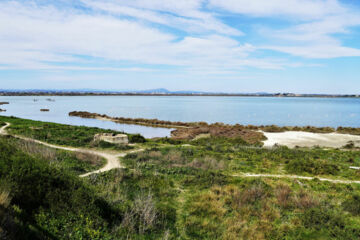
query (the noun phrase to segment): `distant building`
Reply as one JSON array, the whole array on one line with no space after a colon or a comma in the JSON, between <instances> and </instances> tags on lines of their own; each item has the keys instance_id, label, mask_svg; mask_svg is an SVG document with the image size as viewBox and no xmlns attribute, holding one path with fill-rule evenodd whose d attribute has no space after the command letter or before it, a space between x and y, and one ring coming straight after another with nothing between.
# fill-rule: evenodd
<instances>
[{"instance_id":1,"label":"distant building","mask_svg":"<svg viewBox=\"0 0 360 240\"><path fill-rule=\"evenodd\" d=\"M128 144L128 136L125 134L118 134L104 133L100 133L102 134L97 134L94 136L94 140L97 141L103 141L115 144Z\"/></svg>"}]
</instances>

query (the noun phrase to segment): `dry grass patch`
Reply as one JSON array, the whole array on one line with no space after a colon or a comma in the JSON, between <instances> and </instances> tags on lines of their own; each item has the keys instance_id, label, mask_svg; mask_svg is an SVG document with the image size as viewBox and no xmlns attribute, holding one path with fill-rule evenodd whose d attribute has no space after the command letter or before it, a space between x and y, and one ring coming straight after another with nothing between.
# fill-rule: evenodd
<instances>
[{"instance_id":1,"label":"dry grass patch","mask_svg":"<svg viewBox=\"0 0 360 240\"><path fill-rule=\"evenodd\" d=\"M279 205L284 208L289 208L293 203L292 195L292 191L289 186L284 184L279 184L275 190L275 194L277 201L278 205Z\"/></svg>"},{"instance_id":2,"label":"dry grass patch","mask_svg":"<svg viewBox=\"0 0 360 240\"><path fill-rule=\"evenodd\" d=\"M79 160L90 164L94 166L95 166L99 165L103 163L103 158L100 157L100 156L88 153L78 152L73 152L72 154Z\"/></svg>"},{"instance_id":3,"label":"dry grass patch","mask_svg":"<svg viewBox=\"0 0 360 240\"><path fill-rule=\"evenodd\" d=\"M294 202L296 206L297 207L301 209L308 209L319 205L319 201L309 194L309 193L302 189L294 197Z\"/></svg>"},{"instance_id":4,"label":"dry grass patch","mask_svg":"<svg viewBox=\"0 0 360 240\"><path fill-rule=\"evenodd\" d=\"M1 206L5 208L7 208L9 205L11 201L10 191L4 189L0 189L0 206Z\"/></svg>"}]
</instances>

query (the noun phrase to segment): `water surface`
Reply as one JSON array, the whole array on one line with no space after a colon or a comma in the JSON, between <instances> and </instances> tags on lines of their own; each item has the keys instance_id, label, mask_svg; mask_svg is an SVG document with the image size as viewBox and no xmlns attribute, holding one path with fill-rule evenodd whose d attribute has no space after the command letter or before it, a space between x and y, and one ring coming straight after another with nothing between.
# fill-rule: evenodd
<instances>
[{"instance_id":1,"label":"water surface","mask_svg":"<svg viewBox=\"0 0 360 240\"><path fill-rule=\"evenodd\" d=\"M83 119L75 117L69 117L68 113L72 111L88 111L118 117L143 118L156 118L161 120L180 121L205 121L209 123L220 122L231 124L240 123L238 124L268 125L273 124L281 126L306 126L304 125L337 127L339 126L360 127L360 99L352 98L287 98L265 97L237 97L171 96L61 96L51 97L17 96L11 97L1 96L0 101L7 101L11 103L0 107L8 111L0 114L10 116L68 124L91 126L120 130L130 133L140 133L147 137L169 136L171 130L167 129L115 123L91 119ZM49 108L51 112L40 112L40 108ZM54 99L54 102L47 101L48 98Z\"/></svg>"}]
</instances>

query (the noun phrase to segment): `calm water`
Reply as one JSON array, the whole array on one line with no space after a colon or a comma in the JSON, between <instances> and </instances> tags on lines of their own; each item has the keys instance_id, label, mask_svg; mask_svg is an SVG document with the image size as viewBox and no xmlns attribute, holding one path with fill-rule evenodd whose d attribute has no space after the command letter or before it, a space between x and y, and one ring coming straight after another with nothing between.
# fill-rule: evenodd
<instances>
[{"instance_id":1,"label":"calm water","mask_svg":"<svg viewBox=\"0 0 360 240\"><path fill-rule=\"evenodd\" d=\"M51 97L55 102L46 101L47 97L0 97L0 101L10 101L9 105L0 106L8 111L0 114L38 120L77 125L93 126L121 130L131 133L140 133L147 137L164 136L169 136L170 129L154 128L132 125L120 124L104 121L77 118L68 116L69 111L86 111L122 117L140 118L155 118L163 120L180 121L205 121L211 123L216 122L262 125L274 124L278 125L301 126L307 125L318 126L343 126L360 127L360 99L340 98L331 99L323 98L284 98L240 97L213 97L135 96L111 96ZM40 108L49 108L51 112L40 112ZM34 103L34 99L39 100Z\"/></svg>"}]
</instances>

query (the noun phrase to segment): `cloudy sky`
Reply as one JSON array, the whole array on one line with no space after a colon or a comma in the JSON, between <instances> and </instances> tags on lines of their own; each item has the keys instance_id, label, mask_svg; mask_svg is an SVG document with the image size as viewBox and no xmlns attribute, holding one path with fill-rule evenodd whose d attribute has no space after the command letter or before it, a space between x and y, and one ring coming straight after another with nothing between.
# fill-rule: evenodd
<instances>
[{"instance_id":1,"label":"cloudy sky","mask_svg":"<svg viewBox=\"0 0 360 240\"><path fill-rule=\"evenodd\" d=\"M172 90L191 90L237 92L264 92L331 93L360 93L360 1L356 0L154 0L35 0L12 1L0 0L0 89L98 89L119 90L165 88Z\"/></svg>"}]
</instances>

